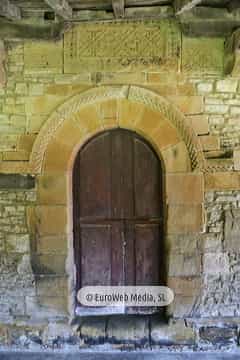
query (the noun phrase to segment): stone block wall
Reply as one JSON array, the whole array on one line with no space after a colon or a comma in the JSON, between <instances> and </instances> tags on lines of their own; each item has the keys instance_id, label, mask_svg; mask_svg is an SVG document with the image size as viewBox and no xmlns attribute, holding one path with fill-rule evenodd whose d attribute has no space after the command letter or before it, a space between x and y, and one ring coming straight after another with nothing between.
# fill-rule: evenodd
<instances>
[{"instance_id":1,"label":"stone block wall","mask_svg":"<svg viewBox=\"0 0 240 360\"><path fill-rule=\"evenodd\" d=\"M27 212L29 208L35 204L36 198L34 187L34 181L26 177L6 175L1 175L0 194L0 249L0 284L1 292L0 321L5 323L17 322L27 318L27 308L28 298L35 295L35 282L31 265L31 239L27 219Z\"/></svg>"},{"instance_id":2,"label":"stone block wall","mask_svg":"<svg viewBox=\"0 0 240 360\"><path fill-rule=\"evenodd\" d=\"M0 48L0 235L0 343L5 344L31 346L50 346L92 344L98 342L137 343L142 346L169 344L186 345L207 344L236 346L238 339L239 315L238 290L240 255L238 250L240 207L240 75L224 76L224 38L189 38L184 36L174 22L138 22L121 25L109 24L79 25L64 34L63 39L57 42L7 41ZM60 106L79 94L106 89L107 85L118 90L121 85L124 93L129 94L132 86L149 90L169 103L186 125L193 132L204 159L203 168L191 169L188 153L191 149L187 139L171 124L162 123L157 139L166 171L165 178L165 210L168 224L166 234L166 253L168 269L168 284L175 292L175 300L167 313L176 319L168 325L159 323L159 319L132 319L126 339L124 324L119 333L115 322L124 323L122 319L103 322L98 319L88 320L69 326L72 283L69 279L69 233L67 218L69 203L66 189L69 185L69 176L61 170L67 163L72 152L71 143L78 144L87 127L96 128L96 118L106 128L113 126L118 118L122 126L127 126L129 119L134 122L149 136L157 126L160 116L155 110L144 108L142 104L136 108L125 99L90 100L81 110L82 124L78 122L79 113L54 134L45 159L45 173L34 173L31 163L33 145L42 129L47 127L52 114L67 118L67 109L60 110ZM223 321L226 329L226 343L218 325ZM25 178L23 174L33 175L35 184Z\"/></svg>"}]
</instances>

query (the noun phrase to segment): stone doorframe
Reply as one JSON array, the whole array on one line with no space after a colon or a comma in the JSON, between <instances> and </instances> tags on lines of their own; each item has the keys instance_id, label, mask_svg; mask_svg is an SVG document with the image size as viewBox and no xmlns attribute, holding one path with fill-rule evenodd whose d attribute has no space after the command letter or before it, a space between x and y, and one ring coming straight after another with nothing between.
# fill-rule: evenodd
<instances>
[{"instance_id":1,"label":"stone doorframe","mask_svg":"<svg viewBox=\"0 0 240 360\"><path fill-rule=\"evenodd\" d=\"M184 115L175 107L163 98L149 90L135 86L105 86L91 89L73 97L54 111L42 128L34 144L30 161L30 172L36 175L37 183L37 204L35 210L35 217L34 234L36 244L34 258L37 258L38 268L50 269L52 274L69 277L66 281L68 285L66 304L66 311L74 316L74 309L75 269L74 265L72 221L72 170L76 154L85 142L98 133L108 129L119 127L135 131L151 143L161 160L165 174L165 193L167 208L167 223L166 230L168 234L177 234L181 235L201 232L203 223L203 185L202 170L205 166L204 156L198 138L192 129L186 124ZM193 195L189 196L189 186L193 189ZM56 260L62 254L64 261ZM43 254L47 254L48 264L44 263L46 258Z\"/></svg>"}]
</instances>

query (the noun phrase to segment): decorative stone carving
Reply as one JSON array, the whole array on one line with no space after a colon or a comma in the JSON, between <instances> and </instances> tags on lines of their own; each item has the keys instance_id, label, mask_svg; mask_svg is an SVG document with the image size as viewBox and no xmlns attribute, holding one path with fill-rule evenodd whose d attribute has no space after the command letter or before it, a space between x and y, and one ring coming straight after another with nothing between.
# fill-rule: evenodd
<instances>
[{"instance_id":1,"label":"decorative stone carving","mask_svg":"<svg viewBox=\"0 0 240 360\"><path fill-rule=\"evenodd\" d=\"M129 102L142 104L154 111L158 112L176 128L180 136L183 140L188 150L191 161L192 169L202 169L205 162L202 151L201 146L197 137L190 127L186 126L184 115L163 98L148 90L134 86L106 86L89 90L73 97L68 101L62 105L54 112L52 114L41 130L34 144L31 156L30 163L31 171L34 173L40 173L42 169L43 159L48 145L51 141L58 128L68 119L79 112L84 106L98 103L105 100L118 99L127 99Z\"/></svg>"},{"instance_id":2,"label":"decorative stone carving","mask_svg":"<svg viewBox=\"0 0 240 360\"><path fill-rule=\"evenodd\" d=\"M179 58L181 37L179 27L172 21L167 20L162 22L154 21L129 23L129 22L97 24L82 24L69 30L64 37L64 73L76 73L90 71L100 71L129 70L134 67L134 69L155 68L163 68L170 67L177 70Z\"/></svg>"}]
</instances>

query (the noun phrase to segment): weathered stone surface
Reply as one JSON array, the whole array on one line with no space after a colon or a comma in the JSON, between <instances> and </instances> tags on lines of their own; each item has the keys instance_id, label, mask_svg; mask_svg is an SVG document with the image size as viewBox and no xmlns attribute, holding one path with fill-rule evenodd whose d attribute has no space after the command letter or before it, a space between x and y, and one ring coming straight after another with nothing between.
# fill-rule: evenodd
<instances>
[{"instance_id":1,"label":"weathered stone surface","mask_svg":"<svg viewBox=\"0 0 240 360\"><path fill-rule=\"evenodd\" d=\"M240 226L240 209L236 210L237 209L232 209L230 210L226 210L225 213L225 217L224 238L224 243L227 249L231 251L237 251L239 250L239 246Z\"/></svg>"},{"instance_id":2,"label":"weathered stone surface","mask_svg":"<svg viewBox=\"0 0 240 360\"><path fill-rule=\"evenodd\" d=\"M231 106L230 111L230 115L235 116L239 116L240 112L240 107L238 106Z\"/></svg>"},{"instance_id":3,"label":"weathered stone surface","mask_svg":"<svg viewBox=\"0 0 240 360\"><path fill-rule=\"evenodd\" d=\"M225 79L223 80L217 81L216 86L216 90L220 92L226 92L235 93L237 89L238 84L238 80L232 79Z\"/></svg>"},{"instance_id":4,"label":"weathered stone surface","mask_svg":"<svg viewBox=\"0 0 240 360\"><path fill-rule=\"evenodd\" d=\"M201 247L203 252L214 252L212 253L221 252L223 249L223 243L222 238L223 238L222 234L214 233L208 233L202 235Z\"/></svg>"},{"instance_id":5,"label":"weathered stone surface","mask_svg":"<svg viewBox=\"0 0 240 360\"><path fill-rule=\"evenodd\" d=\"M37 228L37 233L40 235L53 235L60 234L64 235L66 232L67 214L66 207L62 206L55 206L57 205L51 206L44 205L40 206L36 206L35 211L34 219L33 220L35 224L34 226Z\"/></svg>"},{"instance_id":6,"label":"weathered stone surface","mask_svg":"<svg viewBox=\"0 0 240 360\"><path fill-rule=\"evenodd\" d=\"M200 94L211 93L213 90L213 83L211 82L202 82L197 85L197 89Z\"/></svg>"},{"instance_id":7,"label":"weathered stone surface","mask_svg":"<svg viewBox=\"0 0 240 360\"><path fill-rule=\"evenodd\" d=\"M173 253L174 254L170 254L169 258L168 275L172 277L182 276L183 277L191 276L195 276L199 275L201 267L201 260L200 255L194 253L192 254L182 254L178 255Z\"/></svg>"},{"instance_id":8,"label":"weathered stone surface","mask_svg":"<svg viewBox=\"0 0 240 360\"><path fill-rule=\"evenodd\" d=\"M171 288L173 290L175 295L180 295L188 297L189 296L198 296L200 295L201 285L201 278L198 276L181 277L182 275L181 273L181 276L177 277L169 277L168 280L167 286Z\"/></svg>"},{"instance_id":9,"label":"weathered stone surface","mask_svg":"<svg viewBox=\"0 0 240 360\"><path fill-rule=\"evenodd\" d=\"M235 148L233 154L234 164L234 169L238 171L240 171L240 148L236 148L236 150Z\"/></svg>"},{"instance_id":10,"label":"weathered stone surface","mask_svg":"<svg viewBox=\"0 0 240 360\"><path fill-rule=\"evenodd\" d=\"M166 244L166 248L171 252L178 253L176 254L192 253L196 252L198 248L198 244L201 240L200 236L197 234L170 234L172 235L167 235L166 238L165 242Z\"/></svg>"},{"instance_id":11,"label":"weathered stone surface","mask_svg":"<svg viewBox=\"0 0 240 360\"><path fill-rule=\"evenodd\" d=\"M174 204L199 204L203 202L203 176L200 174L194 174L190 173L188 174L170 174L166 176L166 189L167 203Z\"/></svg>"},{"instance_id":12,"label":"weathered stone surface","mask_svg":"<svg viewBox=\"0 0 240 360\"><path fill-rule=\"evenodd\" d=\"M126 317L122 316L120 317L114 317L109 320L107 328L107 339L109 342L120 343L124 344L125 343L133 343L139 345L144 345L148 343L149 337L149 330L148 321L146 318L142 318L135 316L130 316Z\"/></svg>"},{"instance_id":13,"label":"weathered stone surface","mask_svg":"<svg viewBox=\"0 0 240 360\"><path fill-rule=\"evenodd\" d=\"M103 316L103 318L90 318L83 321L80 328L80 335L81 339L83 339L86 344L94 345L95 344L99 344L103 343L106 339L106 320Z\"/></svg>"},{"instance_id":14,"label":"weathered stone surface","mask_svg":"<svg viewBox=\"0 0 240 360\"><path fill-rule=\"evenodd\" d=\"M203 257L203 272L207 274L212 274L214 275L220 273L225 274L229 273L229 261L228 254L226 253L215 253L217 254L211 253L205 253Z\"/></svg>"},{"instance_id":15,"label":"weathered stone surface","mask_svg":"<svg viewBox=\"0 0 240 360\"><path fill-rule=\"evenodd\" d=\"M235 172L217 172L215 173L210 174L205 174L205 189L208 190L238 190L240 187L240 174Z\"/></svg>"},{"instance_id":16,"label":"weathered stone surface","mask_svg":"<svg viewBox=\"0 0 240 360\"><path fill-rule=\"evenodd\" d=\"M201 73L221 73L223 70L223 63L224 43L223 39L209 38L205 38L201 37L197 38L183 36L183 41L182 66L184 72Z\"/></svg>"},{"instance_id":17,"label":"weathered stone surface","mask_svg":"<svg viewBox=\"0 0 240 360\"><path fill-rule=\"evenodd\" d=\"M33 72L42 73L62 73L63 69L63 56L62 58L63 45L62 41L58 41L60 42L55 42L51 43L47 42L39 42L37 46L34 42L25 43L24 47L24 51L25 71L27 73L35 73Z\"/></svg>"},{"instance_id":18,"label":"weathered stone surface","mask_svg":"<svg viewBox=\"0 0 240 360\"><path fill-rule=\"evenodd\" d=\"M29 159L29 153L25 151L8 151L3 153L3 160L6 161L28 161Z\"/></svg>"},{"instance_id":19,"label":"weathered stone surface","mask_svg":"<svg viewBox=\"0 0 240 360\"><path fill-rule=\"evenodd\" d=\"M34 188L35 184L34 178L30 176L26 176L18 174L0 174L0 188L5 189L30 189Z\"/></svg>"},{"instance_id":20,"label":"weathered stone surface","mask_svg":"<svg viewBox=\"0 0 240 360\"><path fill-rule=\"evenodd\" d=\"M205 109L206 113L219 115L223 114L223 115L228 113L229 107L228 105L218 104L208 104L210 105L205 105Z\"/></svg>"},{"instance_id":21,"label":"weathered stone surface","mask_svg":"<svg viewBox=\"0 0 240 360\"><path fill-rule=\"evenodd\" d=\"M174 301L169 305L168 310L168 314L172 317L178 319L183 319L186 317L194 317L195 314L198 314L198 306L195 305L198 304L198 296L187 296L179 294L175 294Z\"/></svg>"},{"instance_id":22,"label":"weathered stone surface","mask_svg":"<svg viewBox=\"0 0 240 360\"><path fill-rule=\"evenodd\" d=\"M151 340L152 344L156 345L194 345L196 336L194 331L191 327L187 326L183 320L172 321L168 324L159 323L159 319L151 322Z\"/></svg>"},{"instance_id":23,"label":"weathered stone surface","mask_svg":"<svg viewBox=\"0 0 240 360\"><path fill-rule=\"evenodd\" d=\"M43 274L54 275L65 275L66 257L65 255L47 254L49 255L33 255L31 260L34 273L39 275Z\"/></svg>"},{"instance_id":24,"label":"weathered stone surface","mask_svg":"<svg viewBox=\"0 0 240 360\"><path fill-rule=\"evenodd\" d=\"M198 114L203 112L203 97L201 96L168 96L168 99L173 103L185 114Z\"/></svg>"},{"instance_id":25,"label":"weathered stone surface","mask_svg":"<svg viewBox=\"0 0 240 360\"><path fill-rule=\"evenodd\" d=\"M31 94L31 96L38 96L43 95L44 89L44 85L42 84L30 84L29 87L29 94Z\"/></svg>"},{"instance_id":26,"label":"weathered stone surface","mask_svg":"<svg viewBox=\"0 0 240 360\"><path fill-rule=\"evenodd\" d=\"M167 232L169 234L177 234L197 233L202 230L203 220L203 210L201 205L168 205Z\"/></svg>"},{"instance_id":27,"label":"weathered stone surface","mask_svg":"<svg viewBox=\"0 0 240 360\"><path fill-rule=\"evenodd\" d=\"M49 345L56 348L60 347L65 343L71 342L71 337L73 336L73 332L71 328L68 324L64 323L57 323L52 322L48 324L48 325L44 330L42 334L42 336L43 344L48 345Z\"/></svg>"},{"instance_id":28,"label":"weathered stone surface","mask_svg":"<svg viewBox=\"0 0 240 360\"><path fill-rule=\"evenodd\" d=\"M10 234L6 236L6 243L7 251L10 252L16 252L25 253L30 251L30 239L29 234L22 234L24 235L18 234Z\"/></svg>"},{"instance_id":29,"label":"weathered stone surface","mask_svg":"<svg viewBox=\"0 0 240 360\"><path fill-rule=\"evenodd\" d=\"M63 276L56 276L52 275L50 276L35 276L36 284L36 294L40 296L45 295L47 296L51 294L54 295L62 297L67 296L67 288L68 284L67 282L67 278Z\"/></svg>"},{"instance_id":30,"label":"weathered stone surface","mask_svg":"<svg viewBox=\"0 0 240 360\"><path fill-rule=\"evenodd\" d=\"M187 123L191 126L196 133L196 134L201 135L205 135L209 133L209 124L208 117L205 115L190 115L192 116L187 116L186 119Z\"/></svg>"},{"instance_id":31,"label":"weathered stone surface","mask_svg":"<svg viewBox=\"0 0 240 360\"><path fill-rule=\"evenodd\" d=\"M48 254L46 253L63 254L67 254L68 247L68 243L67 236L65 235L50 235L52 236L46 235L48 236L37 236L35 240L36 248L38 253L43 253Z\"/></svg>"},{"instance_id":32,"label":"weathered stone surface","mask_svg":"<svg viewBox=\"0 0 240 360\"><path fill-rule=\"evenodd\" d=\"M191 163L188 152L186 148L186 146L184 142L179 142L179 143L175 145L162 150L161 154L163 159L165 170L168 173L174 173L189 172L191 169Z\"/></svg>"},{"instance_id":33,"label":"weathered stone surface","mask_svg":"<svg viewBox=\"0 0 240 360\"><path fill-rule=\"evenodd\" d=\"M157 123L151 125L155 125L151 128L148 124L150 119L145 119L145 121L144 125L142 129L144 135L147 136L148 133L152 133L153 132L152 136L154 145L162 152L163 152L165 148L167 152L170 147L179 147L179 143L180 139L179 135L175 128L172 127L170 123L164 122L161 123L161 119L158 115L158 121L159 125L157 125ZM179 162L184 159L184 152L179 160L180 155L179 157L175 156L175 158L178 158ZM141 131L141 126L140 129Z\"/></svg>"},{"instance_id":34,"label":"weathered stone surface","mask_svg":"<svg viewBox=\"0 0 240 360\"><path fill-rule=\"evenodd\" d=\"M46 324L50 321L55 322L58 317L66 316L67 306L67 299L62 297L46 296L37 296L34 294L31 296L26 295L25 300L25 304L26 314L31 317L31 319L37 323L42 323Z\"/></svg>"},{"instance_id":35,"label":"weathered stone surface","mask_svg":"<svg viewBox=\"0 0 240 360\"><path fill-rule=\"evenodd\" d=\"M49 204L58 205L63 205L67 203L67 178L65 174L61 174L57 173L55 174L45 175L39 176L37 177L38 191L38 203L42 205L51 205Z\"/></svg>"},{"instance_id":36,"label":"weathered stone surface","mask_svg":"<svg viewBox=\"0 0 240 360\"><path fill-rule=\"evenodd\" d=\"M27 95L28 91L28 87L26 83L16 83L16 94L21 95Z\"/></svg>"},{"instance_id":37,"label":"weathered stone surface","mask_svg":"<svg viewBox=\"0 0 240 360\"><path fill-rule=\"evenodd\" d=\"M19 136L17 147L20 150L26 151L26 152L30 153L32 149L33 144L35 140L36 136L35 134L23 134Z\"/></svg>"},{"instance_id":38,"label":"weathered stone surface","mask_svg":"<svg viewBox=\"0 0 240 360\"><path fill-rule=\"evenodd\" d=\"M58 95L50 95L44 94L44 95L36 97L37 96L30 96L26 97L25 104L25 109L28 115L31 116L31 115L35 116L35 121L37 120L36 116L37 117L41 116L40 120L45 119L41 117L48 115L53 111L56 106L61 104L64 100L67 97L63 95L62 96ZM10 109L10 113L14 110Z\"/></svg>"},{"instance_id":39,"label":"weathered stone surface","mask_svg":"<svg viewBox=\"0 0 240 360\"><path fill-rule=\"evenodd\" d=\"M7 344L8 346L9 340L8 328L7 327L2 325L1 327L0 325L0 345L6 346Z\"/></svg>"},{"instance_id":40,"label":"weathered stone surface","mask_svg":"<svg viewBox=\"0 0 240 360\"><path fill-rule=\"evenodd\" d=\"M17 270L18 274L23 275L23 276L27 274L32 274L32 266L30 256L28 254L24 254L22 257L22 258L18 265Z\"/></svg>"},{"instance_id":41,"label":"weathered stone surface","mask_svg":"<svg viewBox=\"0 0 240 360\"><path fill-rule=\"evenodd\" d=\"M68 312L68 300L67 296L60 296L60 297L53 294L53 295L46 296L48 295L40 296L36 297L38 303L40 307L40 310L44 308L45 308L42 315L43 317L53 319L57 316L64 318L65 318L69 315ZM35 307L35 312L38 311Z\"/></svg>"},{"instance_id":42,"label":"weathered stone surface","mask_svg":"<svg viewBox=\"0 0 240 360\"><path fill-rule=\"evenodd\" d=\"M206 136L201 136L200 139L204 152L205 151L219 150L220 148L220 140L218 136L215 136L210 135Z\"/></svg>"},{"instance_id":43,"label":"weathered stone surface","mask_svg":"<svg viewBox=\"0 0 240 360\"><path fill-rule=\"evenodd\" d=\"M6 63L5 65L7 55L6 54L5 46L3 41L1 39L0 44L0 87L4 87L6 83L7 79L6 68Z\"/></svg>"},{"instance_id":44,"label":"weathered stone surface","mask_svg":"<svg viewBox=\"0 0 240 360\"><path fill-rule=\"evenodd\" d=\"M200 340L205 343L215 345L225 346L229 345L236 344L237 334L236 328L224 327L220 327L210 326L208 327L200 327L199 332Z\"/></svg>"}]
</instances>

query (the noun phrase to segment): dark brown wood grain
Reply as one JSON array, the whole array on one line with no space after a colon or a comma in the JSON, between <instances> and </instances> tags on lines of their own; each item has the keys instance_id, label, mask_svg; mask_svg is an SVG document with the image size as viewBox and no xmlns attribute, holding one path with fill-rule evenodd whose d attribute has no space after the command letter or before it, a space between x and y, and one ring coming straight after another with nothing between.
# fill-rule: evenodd
<instances>
[{"instance_id":1,"label":"dark brown wood grain","mask_svg":"<svg viewBox=\"0 0 240 360\"><path fill-rule=\"evenodd\" d=\"M161 277L160 258L163 241L161 235L161 205L162 200L161 167L159 159L151 147L136 133L120 129L101 133L88 142L79 153L75 162L73 178L74 239L74 246L76 267L77 289L87 285L159 285Z\"/></svg>"}]
</instances>

